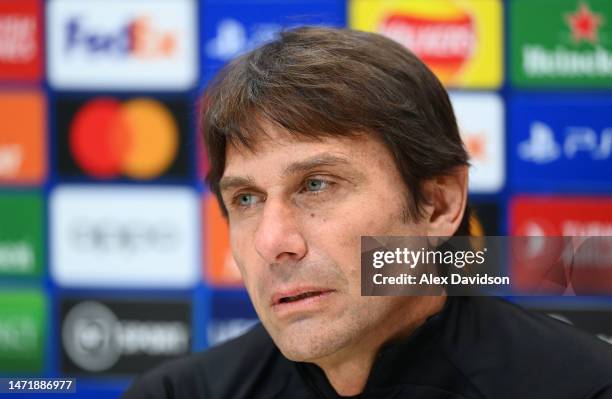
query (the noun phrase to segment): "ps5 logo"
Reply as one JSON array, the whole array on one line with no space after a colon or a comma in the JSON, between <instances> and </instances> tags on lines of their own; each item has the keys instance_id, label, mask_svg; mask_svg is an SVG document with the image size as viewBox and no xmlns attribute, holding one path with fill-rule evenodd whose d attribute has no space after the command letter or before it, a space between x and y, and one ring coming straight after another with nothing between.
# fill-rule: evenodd
<instances>
[{"instance_id":1,"label":"ps5 logo","mask_svg":"<svg viewBox=\"0 0 612 399\"><path fill-rule=\"evenodd\" d=\"M223 61L227 61L242 53L252 49L268 41L273 40L275 36L281 29L281 25L270 23L255 24L251 30L251 34L248 36L245 26L238 21L230 18L227 18L220 21L217 27L216 36L206 43L206 54L211 58Z\"/></svg>"},{"instance_id":2,"label":"ps5 logo","mask_svg":"<svg viewBox=\"0 0 612 399\"><path fill-rule=\"evenodd\" d=\"M583 154L595 161L603 161L608 160L612 151L612 128L609 127L602 130L599 135L593 128L585 126L570 126L565 129L565 137L562 143L556 141L554 132L551 127L544 123L539 121L533 121L530 126L530 138L518 144L518 153L521 160L538 164L545 164L556 161L563 156L570 160L575 159L579 154Z\"/></svg>"}]
</instances>

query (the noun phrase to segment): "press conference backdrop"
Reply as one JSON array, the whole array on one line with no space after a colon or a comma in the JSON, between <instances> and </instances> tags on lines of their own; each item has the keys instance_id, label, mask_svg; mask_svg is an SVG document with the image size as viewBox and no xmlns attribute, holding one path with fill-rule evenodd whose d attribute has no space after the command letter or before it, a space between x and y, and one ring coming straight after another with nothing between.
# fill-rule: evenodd
<instances>
[{"instance_id":1,"label":"press conference backdrop","mask_svg":"<svg viewBox=\"0 0 612 399\"><path fill-rule=\"evenodd\" d=\"M462 135L471 156L470 193L480 221L476 230L486 235L612 235L612 3L607 0L513 0L370 1L366 0L215 1L175 0L1 0L0 5L0 376L77 377L77 398L116 398L134 376L167 359L204 349L248 329L256 319L228 249L227 228L216 203L204 183L206 164L197 132L197 100L207 82L230 59L274 37L278 31L301 25L330 25L383 33L410 48L428 64L450 91ZM609 297L528 300L525 304L579 326L612 343L612 284Z\"/></svg>"}]
</instances>

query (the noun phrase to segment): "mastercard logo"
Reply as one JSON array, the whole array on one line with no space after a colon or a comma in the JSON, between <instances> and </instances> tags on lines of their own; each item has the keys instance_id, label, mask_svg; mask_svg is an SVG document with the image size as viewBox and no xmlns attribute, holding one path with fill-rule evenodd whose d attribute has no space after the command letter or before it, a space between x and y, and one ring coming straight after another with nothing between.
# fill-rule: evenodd
<instances>
[{"instance_id":1,"label":"mastercard logo","mask_svg":"<svg viewBox=\"0 0 612 399\"><path fill-rule=\"evenodd\" d=\"M107 179L125 176L135 179L146 180L160 176L170 167L177 155L179 144L179 129L171 112L161 102L148 98L135 98L122 102L113 98L98 98L87 103L78 110L70 126L69 135L69 145L72 156L79 167L86 173L96 178Z\"/></svg>"}]
</instances>

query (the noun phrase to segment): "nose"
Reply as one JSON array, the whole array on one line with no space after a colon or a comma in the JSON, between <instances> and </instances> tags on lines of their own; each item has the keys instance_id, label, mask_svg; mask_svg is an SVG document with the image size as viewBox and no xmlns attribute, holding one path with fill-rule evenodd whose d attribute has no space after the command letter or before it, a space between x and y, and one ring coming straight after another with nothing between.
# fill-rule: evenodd
<instances>
[{"instance_id":1,"label":"nose","mask_svg":"<svg viewBox=\"0 0 612 399\"><path fill-rule=\"evenodd\" d=\"M291 205L280 200L273 200L268 198L255 234L255 247L260 256L269 264L291 261L298 261L306 255L307 249L307 245L301 230L299 222L294 210Z\"/></svg>"}]
</instances>

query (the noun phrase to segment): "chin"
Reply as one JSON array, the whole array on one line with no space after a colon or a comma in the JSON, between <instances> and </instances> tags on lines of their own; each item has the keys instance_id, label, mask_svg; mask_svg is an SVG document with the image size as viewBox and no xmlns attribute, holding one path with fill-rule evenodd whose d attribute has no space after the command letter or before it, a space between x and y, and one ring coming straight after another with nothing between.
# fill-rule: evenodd
<instances>
[{"instance_id":1,"label":"chin","mask_svg":"<svg viewBox=\"0 0 612 399\"><path fill-rule=\"evenodd\" d=\"M297 362L313 362L318 359L328 356L334 352L332 348L327 348L319 343L312 345L305 344L304 342L295 344L295 342L288 342L277 345L282 354L289 360Z\"/></svg>"},{"instance_id":2,"label":"chin","mask_svg":"<svg viewBox=\"0 0 612 399\"><path fill-rule=\"evenodd\" d=\"M280 332L271 335L276 345L284 356L290 360L300 362L311 362L328 356L336 352L348 343L346 337L340 336L324 326L306 326L294 325Z\"/></svg>"}]
</instances>

